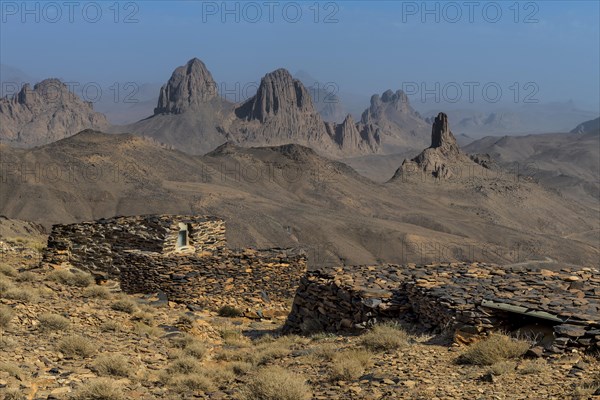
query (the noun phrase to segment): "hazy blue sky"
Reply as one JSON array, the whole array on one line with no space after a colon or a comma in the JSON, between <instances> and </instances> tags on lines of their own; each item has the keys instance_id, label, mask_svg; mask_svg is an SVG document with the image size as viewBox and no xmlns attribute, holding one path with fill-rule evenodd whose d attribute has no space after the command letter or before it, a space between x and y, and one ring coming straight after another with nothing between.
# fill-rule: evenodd
<instances>
[{"instance_id":1,"label":"hazy blue sky","mask_svg":"<svg viewBox=\"0 0 600 400\"><path fill-rule=\"evenodd\" d=\"M23 2L2 1L1 62L20 69L35 77L57 77L84 82L165 82L175 67L194 57L202 58L218 82L250 82L279 67L286 67L292 72L302 69L324 82L335 82L341 92L374 93L415 83L431 89L438 82L449 98L457 98L456 85L462 88L461 100L467 98L471 82L476 97L481 97L483 85L496 82L503 91L502 100L523 100L528 94L543 102L574 100L578 105L597 110L599 106L600 68L599 1L475 2L427 2L425 11L421 2L381 1L359 2L228 2L227 7L231 12L226 15L221 2L193 2L155 1L123 2L76 2L72 10L61 0L56 2L29 2L24 10ZM423 87L411 86L415 96L421 96Z\"/></svg>"}]
</instances>

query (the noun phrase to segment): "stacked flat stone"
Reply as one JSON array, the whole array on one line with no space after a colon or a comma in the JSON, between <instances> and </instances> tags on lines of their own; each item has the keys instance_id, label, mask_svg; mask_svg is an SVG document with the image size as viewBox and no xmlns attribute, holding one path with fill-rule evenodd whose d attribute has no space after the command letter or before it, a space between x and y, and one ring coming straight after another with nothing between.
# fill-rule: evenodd
<instances>
[{"instance_id":1,"label":"stacked flat stone","mask_svg":"<svg viewBox=\"0 0 600 400\"><path fill-rule=\"evenodd\" d=\"M190 225L189 238L190 244L196 252L208 251L217 253L226 248L225 227L223 220L210 216L158 215L137 216L117 217L95 221L64 225L54 225L48 239L48 243L43 255L42 264L51 265L60 265L64 263L98 274L106 274L117 279L120 273L118 266L123 264L118 260L127 250L136 250L166 254L175 252L180 222Z\"/></svg>"},{"instance_id":2,"label":"stacked flat stone","mask_svg":"<svg viewBox=\"0 0 600 400\"><path fill-rule=\"evenodd\" d=\"M274 249L262 250L246 249L242 251L226 250L222 252L204 255L164 255L157 253L134 251L129 252L119 259L123 264L119 265L122 290L129 293L149 293L164 292L171 301L213 309L218 309L225 305L237 307L249 317L271 317L275 315L286 315L289 311L289 302L293 297L301 276L306 272L306 256L288 249Z\"/></svg>"},{"instance_id":3,"label":"stacked flat stone","mask_svg":"<svg viewBox=\"0 0 600 400\"><path fill-rule=\"evenodd\" d=\"M600 348L600 276L597 270L586 268L579 270L565 268L559 271L530 268L503 268L497 265L481 263L443 263L418 266L414 265L348 266L327 271L312 271L302 278L285 328L287 332L329 331L333 332L362 329L380 320L401 319L419 323L425 328L438 331L450 329L484 334L493 330L515 328L525 318L554 326L554 339L550 351L560 352L569 347Z\"/></svg>"},{"instance_id":4,"label":"stacked flat stone","mask_svg":"<svg viewBox=\"0 0 600 400\"><path fill-rule=\"evenodd\" d=\"M246 316L257 318L288 315L289 307L300 278L306 271L306 257L302 252L288 249L246 250L235 251L227 248L224 221L218 218L207 216L156 215L119 217L75 224L53 226L41 264L50 267L75 267L103 277L119 279L122 289L129 293L164 293L170 301L212 309L227 305L239 308ZM185 224L189 237L188 247L178 252L177 245L180 224Z\"/></svg>"}]
</instances>

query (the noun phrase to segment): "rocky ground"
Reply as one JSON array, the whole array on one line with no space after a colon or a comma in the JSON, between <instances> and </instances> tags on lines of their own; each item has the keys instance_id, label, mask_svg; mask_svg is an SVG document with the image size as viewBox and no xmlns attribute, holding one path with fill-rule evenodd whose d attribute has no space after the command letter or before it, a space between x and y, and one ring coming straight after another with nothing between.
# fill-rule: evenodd
<instances>
[{"instance_id":1,"label":"rocky ground","mask_svg":"<svg viewBox=\"0 0 600 400\"><path fill-rule=\"evenodd\" d=\"M477 343L469 347L454 345L444 338L406 332L411 327L383 326L360 336L340 336L320 334L309 337L278 335L284 319L260 320L220 316L214 311L190 312L185 306L167 302L152 296L127 296L121 293L116 282L97 285L88 275L36 269L42 242L22 239L3 241L0 273L0 399L177 399L200 398L235 399L592 399L600 388L600 364L597 354L570 353L545 359L527 359L515 354L509 357L494 356L476 364L465 364Z\"/></svg>"}]
</instances>

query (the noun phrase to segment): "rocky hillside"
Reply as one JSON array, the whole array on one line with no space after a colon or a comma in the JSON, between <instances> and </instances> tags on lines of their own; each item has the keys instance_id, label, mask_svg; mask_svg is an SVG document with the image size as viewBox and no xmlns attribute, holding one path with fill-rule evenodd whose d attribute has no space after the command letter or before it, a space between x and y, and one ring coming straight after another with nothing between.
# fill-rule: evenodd
<instances>
[{"instance_id":1,"label":"rocky hillside","mask_svg":"<svg viewBox=\"0 0 600 400\"><path fill-rule=\"evenodd\" d=\"M84 129L106 129L109 125L104 115L94 111L91 103L86 102L70 91L64 83L57 79L46 79L31 88L28 84L24 85L19 93L11 97L0 98L0 143L6 144L17 147L30 147L50 143L70 136Z\"/></svg>"},{"instance_id":2,"label":"rocky hillside","mask_svg":"<svg viewBox=\"0 0 600 400\"><path fill-rule=\"evenodd\" d=\"M60 266L38 268L38 248L23 243L31 238L3 237L0 241L4 256L0 272L0 399L105 400L145 399L221 399L244 400L267 399L446 399L479 399L492 392L497 399L591 399L600 394L600 365L596 356L578 351L541 357L534 352L522 356L531 343L501 335L494 335L475 344L468 334L452 338L424 331L411 324L379 325L359 335L343 335L321 332L309 336L281 335L285 317L254 319L240 318L235 307L217 309L211 304L201 307L192 307L167 301L160 293L130 296L122 293L116 280L96 284L90 275ZM385 284L370 271L368 280L372 285ZM419 279L420 285L430 284L427 279ZM371 292L381 296L382 289Z\"/></svg>"},{"instance_id":3,"label":"rocky hillside","mask_svg":"<svg viewBox=\"0 0 600 400\"><path fill-rule=\"evenodd\" d=\"M467 176L456 174L442 181L425 172L381 185L366 179L345 164L327 159L308 147L291 144L279 146L248 148L229 143L202 157L168 149L134 135L112 135L95 132L84 132L70 138L35 149L2 148L2 160L13 169L2 169L5 190L0 191L0 212L6 216L49 224L74 222L123 215L156 213L217 215L228 221L228 240L233 247L306 247L313 254L308 266L339 263L342 257L349 264L376 263L380 261L403 263L412 261L480 259L500 263L550 258L566 262L596 265L598 253L592 237L582 239L576 236L595 229L595 211L546 190L525 178L506 172ZM52 166L38 171L38 176L28 173L35 165ZM22 198L36 198L35 202L23 202Z\"/></svg>"},{"instance_id":4,"label":"rocky hillside","mask_svg":"<svg viewBox=\"0 0 600 400\"><path fill-rule=\"evenodd\" d=\"M571 131L571 133L580 133L578 134L587 133L599 133L600 131L600 118L596 118L596 119L584 122L580 124Z\"/></svg>"}]
</instances>

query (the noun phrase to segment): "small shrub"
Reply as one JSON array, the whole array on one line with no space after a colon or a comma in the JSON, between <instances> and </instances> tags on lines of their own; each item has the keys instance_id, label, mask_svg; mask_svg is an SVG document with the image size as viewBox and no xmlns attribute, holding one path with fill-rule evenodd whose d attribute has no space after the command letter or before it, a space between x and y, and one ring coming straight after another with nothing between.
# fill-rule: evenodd
<instances>
[{"instance_id":1,"label":"small shrub","mask_svg":"<svg viewBox=\"0 0 600 400\"><path fill-rule=\"evenodd\" d=\"M312 397L310 389L302 376L292 373L280 367L271 366L261 369L250 381L242 393L243 399L248 400L307 400Z\"/></svg>"},{"instance_id":2,"label":"small shrub","mask_svg":"<svg viewBox=\"0 0 600 400\"><path fill-rule=\"evenodd\" d=\"M0 329L7 329L12 319L14 318L15 314L12 308L7 306L1 305L0 306Z\"/></svg>"},{"instance_id":3,"label":"small shrub","mask_svg":"<svg viewBox=\"0 0 600 400\"><path fill-rule=\"evenodd\" d=\"M171 339L171 345L176 348L183 349L192 344L196 342L197 339L192 335L185 333L180 335L176 336Z\"/></svg>"},{"instance_id":4,"label":"small shrub","mask_svg":"<svg viewBox=\"0 0 600 400\"><path fill-rule=\"evenodd\" d=\"M136 322L133 326L133 332L141 336L155 337L160 335L163 331L160 328L152 326L146 325L145 323L141 322Z\"/></svg>"},{"instance_id":5,"label":"small shrub","mask_svg":"<svg viewBox=\"0 0 600 400\"><path fill-rule=\"evenodd\" d=\"M483 365L492 365L498 362L521 357L530 347L529 343L521 340L514 339L504 334L491 334L486 338L473 344L459 357L457 361L462 364Z\"/></svg>"},{"instance_id":6,"label":"small shrub","mask_svg":"<svg viewBox=\"0 0 600 400\"><path fill-rule=\"evenodd\" d=\"M98 357L94 362L94 366L99 375L108 376L125 377L129 376L130 366L128 362L127 358L122 355L118 354L103 354Z\"/></svg>"},{"instance_id":7,"label":"small shrub","mask_svg":"<svg viewBox=\"0 0 600 400\"><path fill-rule=\"evenodd\" d=\"M38 317L39 323L40 321L39 328L40 330L45 332L50 331L54 331L65 330L69 328L70 324L69 319L57 314L48 313L44 313Z\"/></svg>"},{"instance_id":8,"label":"small shrub","mask_svg":"<svg viewBox=\"0 0 600 400\"><path fill-rule=\"evenodd\" d=\"M224 345L242 348L243 347L247 347L250 345L250 341L247 337L243 336L242 332L238 330L224 329L226 330L221 330L220 335L222 337Z\"/></svg>"},{"instance_id":9,"label":"small shrub","mask_svg":"<svg viewBox=\"0 0 600 400\"><path fill-rule=\"evenodd\" d=\"M11 388L1 389L0 392L1 398L5 400L26 400L27 398L22 392L21 390Z\"/></svg>"},{"instance_id":10,"label":"small shrub","mask_svg":"<svg viewBox=\"0 0 600 400\"><path fill-rule=\"evenodd\" d=\"M146 312L138 311L140 312L136 312L132 317L132 320L141 322L149 326L154 326L155 324L155 318L154 314Z\"/></svg>"},{"instance_id":11,"label":"small shrub","mask_svg":"<svg viewBox=\"0 0 600 400\"><path fill-rule=\"evenodd\" d=\"M202 359L207 355L208 351L207 347L203 344L199 342L195 342L185 347L184 352L188 355L198 359Z\"/></svg>"},{"instance_id":12,"label":"small shrub","mask_svg":"<svg viewBox=\"0 0 600 400\"><path fill-rule=\"evenodd\" d=\"M253 364L249 363L250 362L236 361L238 362L234 362L227 364L227 367L236 375L244 375L248 373L254 368Z\"/></svg>"},{"instance_id":13,"label":"small shrub","mask_svg":"<svg viewBox=\"0 0 600 400\"><path fill-rule=\"evenodd\" d=\"M13 288L14 286L11 280L3 275L0 275L0 295L1 295L8 290Z\"/></svg>"},{"instance_id":14,"label":"small shrub","mask_svg":"<svg viewBox=\"0 0 600 400\"><path fill-rule=\"evenodd\" d=\"M87 287L96 281L91 274L81 271L76 270L73 272L66 270L56 270L47 275L47 279L61 283L68 286L83 287Z\"/></svg>"},{"instance_id":15,"label":"small shrub","mask_svg":"<svg viewBox=\"0 0 600 400\"><path fill-rule=\"evenodd\" d=\"M23 372L19 366L13 363L7 362L0 362L0 371L3 371L7 373L11 376L18 378L20 380L24 377Z\"/></svg>"},{"instance_id":16,"label":"small shrub","mask_svg":"<svg viewBox=\"0 0 600 400\"><path fill-rule=\"evenodd\" d=\"M231 369L226 366L220 365L216 365L208 369L203 373L210 378L212 382L222 388L226 388L231 382L235 380L236 375Z\"/></svg>"},{"instance_id":17,"label":"small shrub","mask_svg":"<svg viewBox=\"0 0 600 400\"><path fill-rule=\"evenodd\" d=\"M367 367L369 366L372 355L370 352L363 350L352 350L339 353L334 356L332 364L331 377L334 380L353 380L363 375Z\"/></svg>"},{"instance_id":18,"label":"small shrub","mask_svg":"<svg viewBox=\"0 0 600 400\"><path fill-rule=\"evenodd\" d=\"M408 345L408 335L399 325L391 324L381 324L374 327L368 332L361 336L360 343L369 350L376 351L390 351L402 348Z\"/></svg>"},{"instance_id":19,"label":"small shrub","mask_svg":"<svg viewBox=\"0 0 600 400\"><path fill-rule=\"evenodd\" d=\"M548 363L543 359L537 359L533 360L526 360L521 366L518 371L519 373L524 375L541 373L549 369Z\"/></svg>"},{"instance_id":20,"label":"small shrub","mask_svg":"<svg viewBox=\"0 0 600 400\"><path fill-rule=\"evenodd\" d=\"M87 298L109 299L111 297L111 293L110 290L105 287L96 285L92 285L84 289L82 295Z\"/></svg>"},{"instance_id":21,"label":"small shrub","mask_svg":"<svg viewBox=\"0 0 600 400\"><path fill-rule=\"evenodd\" d=\"M10 277L15 277L17 274L17 270L14 268L8 265L4 264L0 264L0 274Z\"/></svg>"},{"instance_id":22,"label":"small shrub","mask_svg":"<svg viewBox=\"0 0 600 400\"><path fill-rule=\"evenodd\" d=\"M267 363L272 360L282 358L290 354L290 350L288 346L284 343L276 344L278 343L272 343L258 346L251 351L247 361L251 362L255 365L263 365Z\"/></svg>"},{"instance_id":23,"label":"small shrub","mask_svg":"<svg viewBox=\"0 0 600 400\"><path fill-rule=\"evenodd\" d=\"M240 317L243 315L243 311L240 310L232 306L226 305L221 307L218 311L218 315L222 317L234 318L235 317Z\"/></svg>"},{"instance_id":24,"label":"small shrub","mask_svg":"<svg viewBox=\"0 0 600 400\"><path fill-rule=\"evenodd\" d=\"M36 281L37 277L35 273L28 271L19 274L15 277L15 281L20 282L32 282Z\"/></svg>"},{"instance_id":25,"label":"small shrub","mask_svg":"<svg viewBox=\"0 0 600 400\"><path fill-rule=\"evenodd\" d=\"M15 287L11 288L2 293L2 297L8 299L27 303L35 301L37 298L37 293L35 289L31 287Z\"/></svg>"},{"instance_id":26,"label":"small shrub","mask_svg":"<svg viewBox=\"0 0 600 400\"><path fill-rule=\"evenodd\" d=\"M78 389L75 392L72 397L73 400L126 400L126 397L118 383L113 380L105 378L99 378L87 382Z\"/></svg>"},{"instance_id":27,"label":"small shrub","mask_svg":"<svg viewBox=\"0 0 600 400\"><path fill-rule=\"evenodd\" d=\"M211 380L207 376L200 374L195 374L191 375L178 375L174 376L169 379L169 384L171 388L175 391L179 393L183 393L188 391L192 391L196 392L200 391L205 392L211 392L215 390L215 386Z\"/></svg>"},{"instance_id":28,"label":"small shrub","mask_svg":"<svg viewBox=\"0 0 600 400\"><path fill-rule=\"evenodd\" d=\"M79 357L84 358L89 357L97 351L95 346L90 339L81 336L75 335L70 335L65 337L64 337L58 342L57 346L58 350L68 357Z\"/></svg>"},{"instance_id":29,"label":"small shrub","mask_svg":"<svg viewBox=\"0 0 600 400\"><path fill-rule=\"evenodd\" d=\"M333 360L336 354L338 354L338 347L333 343L326 343L312 348L308 356L316 362L323 360L328 362Z\"/></svg>"},{"instance_id":30,"label":"small shrub","mask_svg":"<svg viewBox=\"0 0 600 400\"><path fill-rule=\"evenodd\" d=\"M516 362L512 361L501 361L494 364L490 367L490 372L494 375L498 375L496 376L508 374L514 372L516 368Z\"/></svg>"},{"instance_id":31,"label":"small shrub","mask_svg":"<svg viewBox=\"0 0 600 400\"><path fill-rule=\"evenodd\" d=\"M122 298L113 302L111 305L111 308L116 311L124 312L130 314L132 314L137 308L137 303L134 301L130 299L126 298Z\"/></svg>"},{"instance_id":32,"label":"small shrub","mask_svg":"<svg viewBox=\"0 0 600 400\"><path fill-rule=\"evenodd\" d=\"M100 331L103 332L120 332L121 330L121 326L118 322L114 321L109 321L102 323L100 326Z\"/></svg>"},{"instance_id":33,"label":"small shrub","mask_svg":"<svg viewBox=\"0 0 600 400\"><path fill-rule=\"evenodd\" d=\"M196 319L191 316L186 314L181 314L178 319L177 323L178 325L193 326L195 320Z\"/></svg>"},{"instance_id":34,"label":"small shrub","mask_svg":"<svg viewBox=\"0 0 600 400\"><path fill-rule=\"evenodd\" d=\"M177 359L170 364L167 368L167 372L173 375L182 374L188 374L197 373L201 371L201 366L199 362L194 358L189 356L185 356Z\"/></svg>"}]
</instances>

